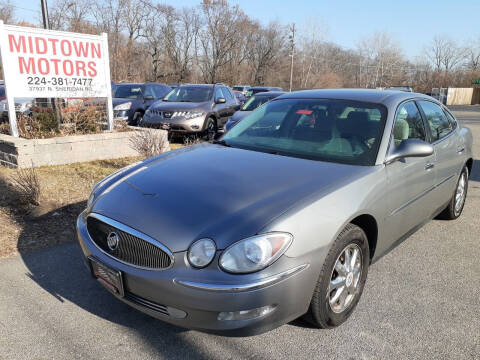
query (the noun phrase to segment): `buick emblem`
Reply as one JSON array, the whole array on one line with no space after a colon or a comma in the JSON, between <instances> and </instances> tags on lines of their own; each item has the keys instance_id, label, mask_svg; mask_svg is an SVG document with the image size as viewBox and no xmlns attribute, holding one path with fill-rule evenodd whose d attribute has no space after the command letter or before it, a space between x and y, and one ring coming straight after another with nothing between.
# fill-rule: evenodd
<instances>
[{"instance_id":1,"label":"buick emblem","mask_svg":"<svg viewBox=\"0 0 480 360\"><path fill-rule=\"evenodd\" d=\"M119 239L120 241L118 234L115 232L110 232L107 237L107 244L110 250L112 250L112 251L116 250L119 244Z\"/></svg>"},{"instance_id":2,"label":"buick emblem","mask_svg":"<svg viewBox=\"0 0 480 360\"><path fill-rule=\"evenodd\" d=\"M172 113L170 112L164 112L164 117L166 118L170 118L172 115Z\"/></svg>"}]
</instances>

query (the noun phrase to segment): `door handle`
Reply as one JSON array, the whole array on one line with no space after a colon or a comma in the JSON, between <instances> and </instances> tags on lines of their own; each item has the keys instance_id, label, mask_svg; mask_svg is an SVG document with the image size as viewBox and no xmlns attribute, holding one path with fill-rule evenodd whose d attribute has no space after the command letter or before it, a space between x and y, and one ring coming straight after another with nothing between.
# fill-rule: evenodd
<instances>
[{"instance_id":1,"label":"door handle","mask_svg":"<svg viewBox=\"0 0 480 360\"><path fill-rule=\"evenodd\" d=\"M463 147L459 148L458 147L457 152L458 154L462 154L465 150L465 148Z\"/></svg>"},{"instance_id":2,"label":"door handle","mask_svg":"<svg viewBox=\"0 0 480 360\"><path fill-rule=\"evenodd\" d=\"M435 165L433 163L429 163L425 165L425 170L428 170L433 169Z\"/></svg>"}]
</instances>

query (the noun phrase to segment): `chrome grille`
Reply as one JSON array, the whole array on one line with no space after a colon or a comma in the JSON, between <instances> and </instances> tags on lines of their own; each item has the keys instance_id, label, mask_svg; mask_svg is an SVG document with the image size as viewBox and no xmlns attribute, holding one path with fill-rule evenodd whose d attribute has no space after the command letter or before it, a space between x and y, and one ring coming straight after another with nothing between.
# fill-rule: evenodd
<instances>
[{"instance_id":1,"label":"chrome grille","mask_svg":"<svg viewBox=\"0 0 480 360\"><path fill-rule=\"evenodd\" d=\"M114 258L121 261L141 268L158 270L168 268L172 265L172 259L170 255L159 247L139 237L122 230L117 227L100 220L90 215L87 219L87 228L91 238L102 251ZM107 243L107 238L112 232L118 234L118 246L112 250Z\"/></svg>"}]
</instances>

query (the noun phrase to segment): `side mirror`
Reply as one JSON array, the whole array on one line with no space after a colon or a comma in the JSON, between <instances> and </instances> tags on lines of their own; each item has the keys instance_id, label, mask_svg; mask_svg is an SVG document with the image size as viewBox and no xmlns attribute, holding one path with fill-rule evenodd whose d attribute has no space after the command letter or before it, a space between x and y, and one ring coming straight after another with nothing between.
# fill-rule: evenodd
<instances>
[{"instance_id":1,"label":"side mirror","mask_svg":"<svg viewBox=\"0 0 480 360\"><path fill-rule=\"evenodd\" d=\"M434 151L434 149L432 145L424 141L417 139L405 139L397 146L390 152L386 159L385 163L388 164L402 158L413 157L426 157L432 155Z\"/></svg>"},{"instance_id":2,"label":"side mirror","mask_svg":"<svg viewBox=\"0 0 480 360\"><path fill-rule=\"evenodd\" d=\"M215 100L216 105L217 104L221 104L226 103L226 99L222 97L221 97Z\"/></svg>"}]
</instances>

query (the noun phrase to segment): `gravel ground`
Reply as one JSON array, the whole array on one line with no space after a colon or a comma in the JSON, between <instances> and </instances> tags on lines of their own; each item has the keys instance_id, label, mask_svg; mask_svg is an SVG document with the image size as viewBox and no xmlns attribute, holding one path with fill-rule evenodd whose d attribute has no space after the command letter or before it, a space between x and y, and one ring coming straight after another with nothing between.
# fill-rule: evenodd
<instances>
[{"instance_id":1,"label":"gravel ground","mask_svg":"<svg viewBox=\"0 0 480 360\"><path fill-rule=\"evenodd\" d=\"M477 160L471 177L469 193L464 212L460 219L450 222L436 220L431 222L371 267L365 290L356 310L348 322L334 330L316 330L298 320L260 336L245 338L225 338L177 328L133 310L114 298L89 277L80 259L80 250L76 244L66 244L6 259L0 260L0 359L117 359L121 358L142 359L410 359L480 359L480 260L479 234L480 230L480 164ZM475 139L475 158L480 158L480 125L471 124Z\"/></svg>"}]
</instances>

